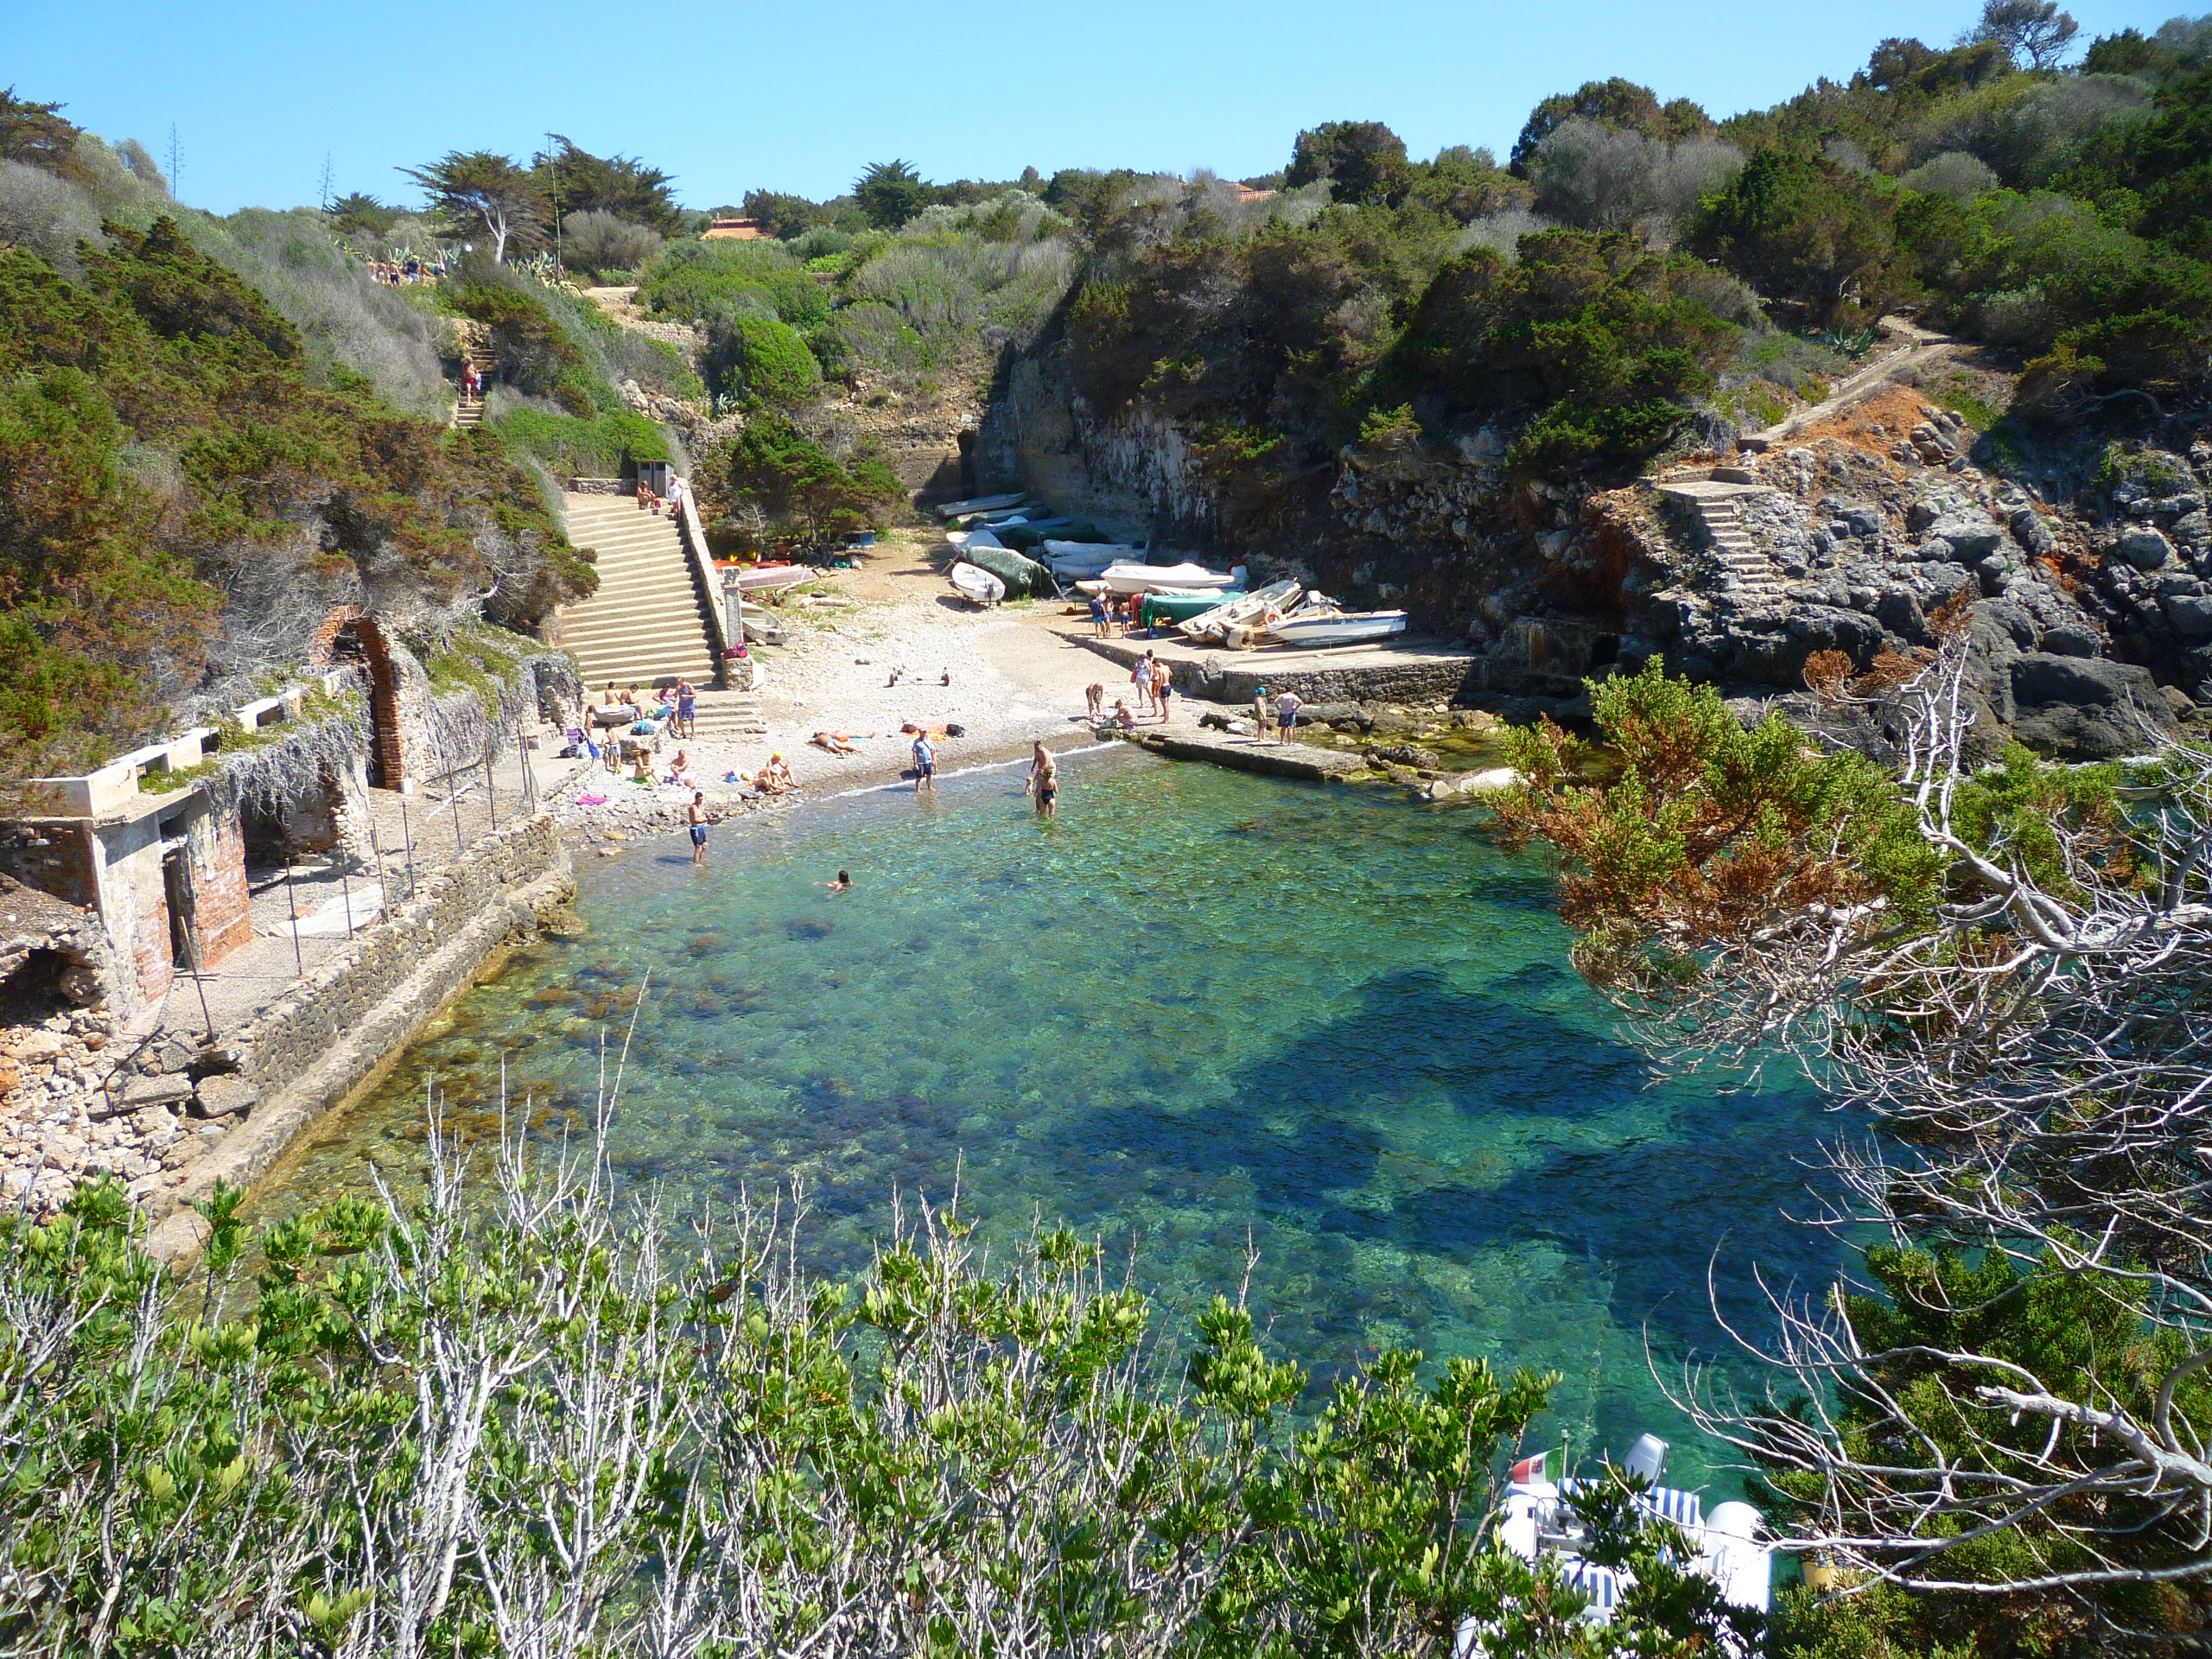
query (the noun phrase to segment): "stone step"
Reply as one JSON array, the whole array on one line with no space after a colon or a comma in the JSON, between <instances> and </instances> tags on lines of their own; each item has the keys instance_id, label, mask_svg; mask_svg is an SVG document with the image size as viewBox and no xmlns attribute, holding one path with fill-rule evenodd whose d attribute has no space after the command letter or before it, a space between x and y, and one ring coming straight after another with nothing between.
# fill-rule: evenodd
<instances>
[{"instance_id":1,"label":"stone step","mask_svg":"<svg viewBox=\"0 0 2212 1659\"><path fill-rule=\"evenodd\" d=\"M563 608L559 621L564 647L575 657L588 683L680 675L703 684L715 678L715 666L702 603L675 521L640 511L628 497L568 495L563 503L570 542L593 550L601 584L592 597Z\"/></svg>"}]
</instances>

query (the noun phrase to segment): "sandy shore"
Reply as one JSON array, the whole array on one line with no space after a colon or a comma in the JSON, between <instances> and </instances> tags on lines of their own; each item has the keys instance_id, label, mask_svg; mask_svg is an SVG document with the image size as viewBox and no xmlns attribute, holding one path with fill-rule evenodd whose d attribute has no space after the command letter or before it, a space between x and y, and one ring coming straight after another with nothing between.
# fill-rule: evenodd
<instances>
[{"instance_id":1,"label":"sandy shore","mask_svg":"<svg viewBox=\"0 0 2212 1659\"><path fill-rule=\"evenodd\" d=\"M959 724L963 734L936 741L940 772L1019 756L1039 738L1055 747L1095 741L1085 715L1087 687L1102 683L1109 711L1117 696L1135 700L1127 670L1052 630L1072 620L1061 602L1042 601L979 611L957 598L925 556L935 539L917 531L900 536L853 572L834 572L817 586L837 602L792 603L767 613L785 627L786 645L759 648L767 679L758 696L767 735L731 742L663 741L664 766L682 749L709 798L727 811L759 809L726 774L757 772L773 753L784 755L807 798L912 778L911 735L899 732L901 723ZM592 768L563 779L551 796L556 815L588 841L658 829L681 817L686 796L674 788L650 791ZM810 741L817 730L846 734L857 752L834 755ZM1194 727L1198 713L1175 700L1174 728ZM577 797L606 795L605 805L581 806Z\"/></svg>"}]
</instances>

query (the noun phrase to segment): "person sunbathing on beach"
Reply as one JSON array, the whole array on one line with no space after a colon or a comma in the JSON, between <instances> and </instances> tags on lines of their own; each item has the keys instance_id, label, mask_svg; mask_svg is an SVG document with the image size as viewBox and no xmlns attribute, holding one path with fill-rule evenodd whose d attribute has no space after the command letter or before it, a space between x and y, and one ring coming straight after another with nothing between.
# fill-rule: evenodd
<instances>
[{"instance_id":1,"label":"person sunbathing on beach","mask_svg":"<svg viewBox=\"0 0 2212 1659\"><path fill-rule=\"evenodd\" d=\"M664 781L687 788L696 788L696 785L690 768L688 753L685 750L678 748Z\"/></svg>"},{"instance_id":2,"label":"person sunbathing on beach","mask_svg":"<svg viewBox=\"0 0 2212 1659\"><path fill-rule=\"evenodd\" d=\"M764 793L777 795L789 792L795 788L795 780L790 768L781 754L778 753L772 755L768 763L761 770L756 780L756 786Z\"/></svg>"},{"instance_id":3,"label":"person sunbathing on beach","mask_svg":"<svg viewBox=\"0 0 2212 1659\"><path fill-rule=\"evenodd\" d=\"M834 754L849 755L859 753L857 747L846 734L821 731L817 731L810 741Z\"/></svg>"}]
</instances>

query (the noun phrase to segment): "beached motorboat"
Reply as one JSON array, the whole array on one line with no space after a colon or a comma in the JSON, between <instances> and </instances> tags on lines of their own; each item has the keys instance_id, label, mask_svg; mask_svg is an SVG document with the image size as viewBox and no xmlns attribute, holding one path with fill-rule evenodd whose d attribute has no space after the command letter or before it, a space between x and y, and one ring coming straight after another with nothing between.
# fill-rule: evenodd
<instances>
[{"instance_id":1,"label":"beached motorboat","mask_svg":"<svg viewBox=\"0 0 2212 1659\"><path fill-rule=\"evenodd\" d=\"M993 605L1003 601L1007 593L1007 585L1001 578L976 565L963 562L954 564L950 573L950 581L963 597L978 605Z\"/></svg>"},{"instance_id":2,"label":"beached motorboat","mask_svg":"<svg viewBox=\"0 0 2212 1659\"><path fill-rule=\"evenodd\" d=\"M976 513L1014 508L1028 499L1025 492L1016 492L939 505L932 510L942 518L950 519Z\"/></svg>"},{"instance_id":3,"label":"beached motorboat","mask_svg":"<svg viewBox=\"0 0 2212 1659\"><path fill-rule=\"evenodd\" d=\"M773 589L798 584L814 578L819 573L806 566L782 563L726 569L725 585L747 592Z\"/></svg>"},{"instance_id":4,"label":"beached motorboat","mask_svg":"<svg viewBox=\"0 0 2212 1659\"><path fill-rule=\"evenodd\" d=\"M1223 632L1229 626L1258 621L1270 610L1287 613L1297 601L1301 589L1298 581L1287 578L1249 592L1220 597L1222 601L1194 614L1179 625L1183 632L1195 639Z\"/></svg>"},{"instance_id":5,"label":"beached motorboat","mask_svg":"<svg viewBox=\"0 0 2212 1659\"><path fill-rule=\"evenodd\" d=\"M1302 647L1325 647L1370 643L1404 632L1408 618L1403 610L1357 613L1326 612L1286 617L1268 626L1267 632L1278 643Z\"/></svg>"},{"instance_id":6,"label":"beached motorboat","mask_svg":"<svg viewBox=\"0 0 2212 1659\"><path fill-rule=\"evenodd\" d=\"M1144 592L1198 592L1226 590L1234 579L1226 572L1216 572L1193 563L1157 566L1139 563L1120 563L1108 567L1099 574L1109 592L1126 594Z\"/></svg>"}]
</instances>

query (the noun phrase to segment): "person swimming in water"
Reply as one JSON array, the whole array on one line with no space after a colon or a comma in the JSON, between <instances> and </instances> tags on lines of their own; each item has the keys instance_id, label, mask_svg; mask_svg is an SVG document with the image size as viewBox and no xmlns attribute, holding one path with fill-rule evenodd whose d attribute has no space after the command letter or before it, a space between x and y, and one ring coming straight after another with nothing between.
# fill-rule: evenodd
<instances>
[{"instance_id":1,"label":"person swimming in water","mask_svg":"<svg viewBox=\"0 0 2212 1659\"><path fill-rule=\"evenodd\" d=\"M833 882L813 884L834 893L848 893L853 889L853 883L849 873L842 868Z\"/></svg>"}]
</instances>

